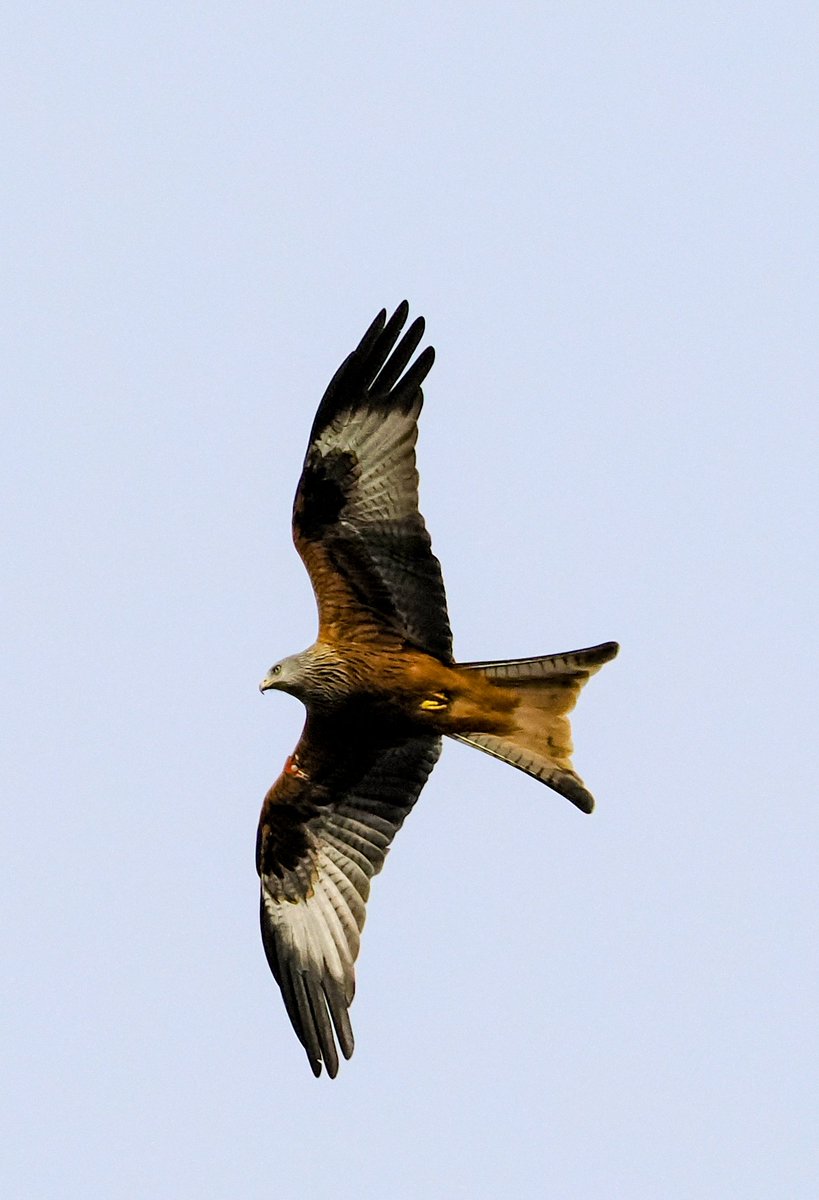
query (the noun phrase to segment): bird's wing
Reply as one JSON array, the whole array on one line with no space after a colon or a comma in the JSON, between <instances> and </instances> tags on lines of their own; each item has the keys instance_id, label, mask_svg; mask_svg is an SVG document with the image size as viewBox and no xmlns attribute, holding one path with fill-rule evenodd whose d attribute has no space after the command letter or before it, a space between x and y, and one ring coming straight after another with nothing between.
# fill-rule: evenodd
<instances>
[{"instance_id":1,"label":"bird's wing","mask_svg":"<svg viewBox=\"0 0 819 1200\"><path fill-rule=\"evenodd\" d=\"M374 750L362 760L360 750L340 767L336 758L329 773L322 773L321 762L330 762L325 750L312 735L309 720L296 752L264 800L257 839L257 867L261 880L261 931L268 962L282 992L287 1012L317 1077L323 1064L331 1078L338 1073L337 1043L346 1058L351 1056L354 1043L348 1012L355 990L354 968L372 876L381 871L390 843L414 804L439 755L440 739L426 735Z\"/></svg>"},{"instance_id":2,"label":"bird's wing","mask_svg":"<svg viewBox=\"0 0 819 1200\"><path fill-rule=\"evenodd\" d=\"M320 638L333 641L352 635L365 638L367 629L393 631L398 637L446 661L452 661L452 642L441 570L418 506L418 477L415 462L417 420L423 401L421 385L434 361L434 348L428 347L409 365L424 333L424 318L417 318L398 341L409 311L405 301L387 322L384 309L336 373L323 398L314 421L293 511L293 539L310 575L319 608Z\"/></svg>"}]
</instances>

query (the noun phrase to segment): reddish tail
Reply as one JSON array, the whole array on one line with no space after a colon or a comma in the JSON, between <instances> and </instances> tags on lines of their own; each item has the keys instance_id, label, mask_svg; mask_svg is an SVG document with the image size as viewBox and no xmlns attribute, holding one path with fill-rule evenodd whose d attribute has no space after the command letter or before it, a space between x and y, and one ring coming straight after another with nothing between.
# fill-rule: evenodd
<instances>
[{"instance_id":1,"label":"reddish tail","mask_svg":"<svg viewBox=\"0 0 819 1200\"><path fill-rule=\"evenodd\" d=\"M584 812L592 812L594 799L572 767L571 757L573 749L569 716L586 681L618 653L617 643L609 642L595 647L567 653L526 659L458 664L459 669L479 672L493 684L515 693L518 702L511 717L512 729L501 734L476 732L453 735L457 740L476 747L540 780L568 799Z\"/></svg>"}]
</instances>

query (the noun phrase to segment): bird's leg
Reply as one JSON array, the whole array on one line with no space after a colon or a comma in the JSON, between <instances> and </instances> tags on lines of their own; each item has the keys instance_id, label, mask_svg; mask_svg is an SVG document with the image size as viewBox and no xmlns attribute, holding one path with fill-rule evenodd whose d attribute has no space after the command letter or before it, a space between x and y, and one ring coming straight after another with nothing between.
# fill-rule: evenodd
<instances>
[{"instance_id":1,"label":"bird's leg","mask_svg":"<svg viewBox=\"0 0 819 1200\"><path fill-rule=\"evenodd\" d=\"M420 703L420 708L425 711L432 712L439 712L444 710L448 707L450 700L449 696L445 693L441 692L437 692L424 699Z\"/></svg>"}]
</instances>

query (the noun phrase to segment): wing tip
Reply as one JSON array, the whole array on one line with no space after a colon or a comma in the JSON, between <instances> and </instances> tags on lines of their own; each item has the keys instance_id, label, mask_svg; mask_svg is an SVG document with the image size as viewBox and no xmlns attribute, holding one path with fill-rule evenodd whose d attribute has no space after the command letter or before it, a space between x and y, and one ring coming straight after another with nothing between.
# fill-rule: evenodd
<instances>
[{"instance_id":1,"label":"wing tip","mask_svg":"<svg viewBox=\"0 0 819 1200\"><path fill-rule=\"evenodd\" d=\"M359 403L411 405L415 403L421 384L432 366L435 356L433 347L427 347L410 366L410 361L425 333L426 325L424 316L417 317L401 336L409 314L409 302L404 298L388 318L387 308L382 308L370 324L357 346L344 360L330 381L319 405L310 433L311 444L341 410Z\"/></svg>"},{"instance_id":2,"label":"wing tip","mask_svg":"<svg viewBox=\"0 0 819 1200\"><path fill-rule=\"evenodd\" d=\"M383 330L387 322L387 313L385 308L382 308L376 315L368 327L356 348L355 354L363 355L367 353Z\"/></svg>"}]
</instances>

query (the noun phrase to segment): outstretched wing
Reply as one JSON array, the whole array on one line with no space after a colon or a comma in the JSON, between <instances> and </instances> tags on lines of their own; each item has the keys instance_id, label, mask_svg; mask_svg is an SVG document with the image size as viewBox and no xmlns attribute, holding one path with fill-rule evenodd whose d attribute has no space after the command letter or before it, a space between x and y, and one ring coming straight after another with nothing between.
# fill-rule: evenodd
<instances>
[{"instance_id":1,"label":"outstretched wing","mask_svg":"<svg viewBox=\"0 0 819 1200\"><path fill-rule=\"evenodd\" d=\"M332 641L349 636L366 637L368 628L382 631L387 627L400 638L444 660L452 661L452 642L440 565L432 552L430 539L418 507L418 477L415 462L417 420L423 401L421 385L434 361L434 348L428 347L408 366L424 334L424 318L417 318L398 342L409 308L404 301L387 322L385 309L380 312L358 346L337 371L322 400L314 422L293 511L293 539L309 573L319 608L320 638Z\"/></svg>"},{"instance_id":2,"label":"outstretched wing","mask_svg":"<svg viewBox=\"0 0 819 1200\"><path fill-rule=\"evenodd\" d=\"M426 735L373 751L366 762L334 764L330 782L320 782L323 773L313 765L326 756L323 748L312 739L309 720L292 760L264 800L257 839L257 867L261 880L261 930L269 965L281 989L290 1020L307 1053L312 1070L318 1077L323 1063L330 1077L336 1077L339 1063L336 1042L347 1059L352 1054L354 1042L348 1012L355 990L354 968L372 876L381 871L390 843L414 804L439 755L440 739Z\"/></svg>"}]
</instances>

